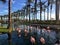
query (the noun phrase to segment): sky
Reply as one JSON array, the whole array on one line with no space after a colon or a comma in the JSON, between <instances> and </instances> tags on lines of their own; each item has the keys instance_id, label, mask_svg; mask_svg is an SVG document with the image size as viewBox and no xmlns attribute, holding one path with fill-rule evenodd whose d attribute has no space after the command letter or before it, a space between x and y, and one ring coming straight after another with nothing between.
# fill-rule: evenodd
<instances>
[{"instance_id":1,"label":"sky","mask_svg":"<svg viewBox=\"0 0 60 45\"><path fill-rule=\"evenodd\" d=\"M26 5L26 1L28 0L12 0L12 12L14 12L18 10L20 10ZM8 13L8 0L6 0L6 3L4 3L0 2L0 15L7 15ZM51 17L55 19L55 5L53 5L52 13ZM37 16L38 14L37 18L39 19L40 16L38 11ZM44 19L43 16L44 18L44 13L42 13L42 20ZM45 14L45 15L47 19L47 11ZM47 0L43 0L41 1L45 1ZM49 17L49 19L50 19L50 18Z\"/></svg>"},{"instance_id":2,"label":"sky","mask_svg":"<svg viewBox=\"0 0 60 45\"><path fill-rule=\"evenodd\" d=\"M12 12L22 9L23 5L24 7L25 5L26 0L21 0L23 1L19 0L12 0ZM0 2L0 15L8 14L8 0L6 0L6 3L4 3Z\"/></svg>"}]
</instances>

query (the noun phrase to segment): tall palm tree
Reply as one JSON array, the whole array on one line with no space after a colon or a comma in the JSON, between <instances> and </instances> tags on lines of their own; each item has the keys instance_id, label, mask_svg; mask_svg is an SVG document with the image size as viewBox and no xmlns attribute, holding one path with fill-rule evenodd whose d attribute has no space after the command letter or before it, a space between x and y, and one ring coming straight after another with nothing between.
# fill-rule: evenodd
<instances>
[{"instance_id":1,"label":"tall palm tree","mask_svg":"<svg viewBox=\"0 0 60 45\"><path fill-rule=\"evenodd\" d=\"M51 15L53 3L54 5L56 0L51 0L50 3L50 21L51 19Z\"/></svg>"},{"instance_id":2,"label":"tall palm tree","mask_svg":"<svg viewBox=\"0 0 60 45\"><path fill-rule=\"evenodd\" d=\"M12 45L11 35L12 31L12 16L11 12L12 0L9 0L8 3L8 12L9 10L8 14L10 14L8 16L9 20L8 18L9 22L8 24L9 32L8 34L9 38L9 45Z\"/></svg>"},{"instance_id":3,"label":"tall palm tree","mask_svg":"<svg viewBox=\"0 0 60 45\"><path fill-rule=\"evenodd\" d=\"M45 19L45 14L46 8L49 6L46 5L44 5L44 21Z\"/></svg>"},{"instance_id":4,"label":"tall palm tree","mask_svg":"<svg viewBox=\"0 0 60 45\"><path fill-rule=\"evenodd\" d=\"M47 11L47 20L49 20L49 10L50 0L48 0L48 4Z\"/></svg>"},{"instance_id":5,"label":"tall palm tree","mask_svg":"<svg viewBox=\"0 0 60 45\"><path fill-rule=\"evenodd\" d=\"M56 0L56 21L60 20L59 19L59 0Z\"/></svg>"},{"instance_id":6,"label":"tall palm tree","mask_svg":"<svg viewBox=\"0 0 60 45\"><path fill-rule=\"evenodd\" d=\"M44 22L45 20L45 4L42 11L44 12Z\"/></svg>"},{"instance_id":7,"label":"tall palm tree","mask_svg":"<svg viewBox=\"0 0 60 45\"><path fill-rule=\"evenodd\" d=\"M26 9L25 15L26 13L26 23L27 21L27 5L26 7L25 11Z\"/></svg>"},{"instance_id":8,"label":"tall palm tree","mask_svg":"<svg viewBox=\"0 0 60 45\"><path fill-rule=\"evenodd\" d=\"M41 16L42 12L42 4L41 0L40 1L40 22L41 20L42 14Z\"/></svg>"},{"instance_id":9,"label":"tall palm tree","mask_svg":"<svg viewBox=\"0 0 60 45\"><path fill-rule=\"evenodd\" d=\"M52 3L50 6L50 19L51 21L51 17L52 7Z\"/></svg>"},{"instance_id":10,"label":"tall palm tree","mask_svg":"<svg viewBox=\"0 0 60 45\"><path fill-rule=\"evenodd\" d=\"M1 23L2 23L2 20L3 20L1 15L0 18ZM1 24L1 26L3 25Z\"/></svg>"},{"instance_id":11,"label":"tall palm tree","mask_svg":"<svg viewBox=\"0 0 60 45\"><path fill-rule=\"evenodd\" d=\"M30 22L30 10L31 12L30 7L31 9L30 4L35 0L27 0L27 8L26 6L27 13L25 14L29 15L29 24Z\"/></svg>"},{"instance_id":12,"label":"tall palm tree","mask_svg":"<svg viewBox=\"0 0 60 45\"><path fill-rule=\"evenodd\" d=\"M19 21L19 17L20 13L19 14L20 10L18 10L17 13L17 18Z\"/></svg>"},{"instance_id":13,"label":"tall palm tree","mask_svg":"<svg viewBox=\"0 0 60 45\"><path fill-rule=\"evenodd\" d=\"M29 0L27 2L27 8L29 15L29 24L30 22L30 5L31 1Z\"/></svg>"},{"instance_id":14,"label":"tall palm tree","mask_svg":"<svg viewBox=\"0 0 60 45\"><path fill-rule=\"evenodd\" d=\"M36 10L34 11L35 15L34 14L35 17L35 21L37 17L37 0L35 0L34 9Z\"/></svg>"},{"instance_id":15,"label":"tall palm tree","mask_svg":"<svg viewBox=\"0 0 60 45\"><path fill-rule=\"evenodd\" d=\"M45 13L46 7L45 4L43 8L42 6L42 10L44 13L44 22L45 20Z\"/></svg>"},{"instance_id":16,"label":"tall palm tree","mask_svg":"<svg viewBox=\"0 0 60 45\"><path fill-rule=\"evenodd\" d=\"M8 34L9 38L9 42L11 42L11 38L12 26L12 20L11 9L11 2L12 4L11 0L9 0L8 5L9 3L8 7L9 6L8 10L9 12L9 22L8 26L9 24L8 28L10 29ZM0 0L1 1L5 3L7 1L5 0ZM11 45L11 44L12 43L8 44Z\"/></svg>"},{"instance_id":17,"label":"tall palm tree","mask_svg":"<svg viewBox=\"0 0 60 45\"><path fill-rule=\"evenodd\" d=\"M10 32L12 31L11 27L12 29L12 20L11 9L11 2L12 4L11 0L9 0L8 3L8 12L9 10L8 15L9 15L8 18L9 23L8 24L8 29L11 29Z\"/></svg>"}]
</instances>

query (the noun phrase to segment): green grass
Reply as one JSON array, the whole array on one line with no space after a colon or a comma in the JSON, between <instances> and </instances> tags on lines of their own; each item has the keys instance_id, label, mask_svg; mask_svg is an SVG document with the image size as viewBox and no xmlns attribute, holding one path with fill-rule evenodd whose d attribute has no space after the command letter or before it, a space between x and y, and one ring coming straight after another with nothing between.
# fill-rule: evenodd
<instances>
[{"instance_id":1,"label":"green grass","mask_svg":"<svg viewBox=\"0 0 60 45\"><path fill-rule=\"evenodd\" d=\"M9 29L8 29L4 27L0 27L0 33L4 32L3 33L9 32Z\"/></svg>"}]
</instances>

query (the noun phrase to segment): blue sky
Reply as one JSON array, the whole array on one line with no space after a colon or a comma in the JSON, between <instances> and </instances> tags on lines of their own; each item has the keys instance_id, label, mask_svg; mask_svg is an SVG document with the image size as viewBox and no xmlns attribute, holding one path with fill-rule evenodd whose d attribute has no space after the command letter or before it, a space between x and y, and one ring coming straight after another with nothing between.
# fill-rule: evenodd
<instances>
[{"instance_id":1,"label":"blue sky","mask_svg":"<svg viewBox=\"0 0 60 45\"><path fill-rule=\"evenodd\" d=\"M28 0L12 0L12 12L14 12L18 10L20 10L26 5L26 1ZM0 4L0 15L3 15L8 14L8 0L5 1L7 1L4 5L1 1ZM55 18L55 6L53 4L52 14L52 18ZM39 12L37 13L38 17L37 16L38 20L40 16L39 13ZM42 12L42 19L44 19L43 16L44 18L44 14ZM46 18L47 16L47 11L46 13ZM47 0L43 0L41 1L45 1Z\"/></svg>"},{"instance_id":2,"label":"blue sky","mask_svg":"<svg viewBox=\"0 0 60 45\"><path fill-rule=\"evenodd\" d=\"M22 9L22 7L24 7L26 0L21 0L23 1L19 0L12 0L12 12L16 11L20 9ZM8 14L8 0L5 1L7 1L4 5L1 1L0 4L0 15Z\"/></svg>"}]
</instances>

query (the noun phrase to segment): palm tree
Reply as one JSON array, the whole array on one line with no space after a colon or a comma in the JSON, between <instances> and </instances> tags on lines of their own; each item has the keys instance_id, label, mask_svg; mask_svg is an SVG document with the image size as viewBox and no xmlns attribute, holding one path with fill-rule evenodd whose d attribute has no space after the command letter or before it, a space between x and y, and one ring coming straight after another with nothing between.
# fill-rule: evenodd
<instances>
[{"instance_id":1,"label":"palm tree","mask_svg":"<svg viewBox=\"0 0 60 45\"><path fill-rule=\"evenodd\" d=\"M34 9L35 9L34 14L35 12L35 20L37 17L37 0L35 0Z\"/></svg>"},{"instance_id":2,"label":"palm tree","mask_svg":"<svg viewBox=\"0 0 60 45\"><path fill-rule=\"evenodd\" d=\"M9 0L8 3L8 12L9 10L8 14L10 14L8 16L9 20L8 18L9 22L8 24L9 34L8 32L9 40L9 45L12 45L11 35L12 31L12 19L11 8L12 0Z\"/></svg>"},{"instance_id":3,"label":"palm tree","mask_svg":"<svg viewBox=\"0 0 60 45\"><path fill-rule=\"evenodd\" d=\"M42 9L42 10L44 13L44 22L45 20L45 11L47 6L45 4L43 8Z\"/></svg>"},{"instance_id":4,"label":"palm tree","mask_svg":"<svg viewBox=\"0 0 60 45\"><path fill-rule=\"evenodd\" d=\"M19 21L19 17L20 13L19 14L20 10L18 10L17 13L17 18Z\"/></svg>"},{"instance_id":5,"label":"palm tree","mask_svg":"<svg viewBox=\"0 0 60 45\"><path fill-rule=\"evenodd\" d=\"M27 10L29 14L29 24L30 22L30 5L31 1L29 0L27 2Z\"/></svg>"},{"instance_id":6,"label":"palm tree","mask_svg":"<svg viewBox=\"0 0 60 45\"><path fill-rule=\"evenodd\" d=\"M42 4L41 0L40 1L40 20L41 22L41 18L42 10Z\"/></svg>"},{"instance_id":7,"label":"palm tree","mask_svg":"<svg viewBox=\"0 0 60 45\"><path fill-rule=\"evenodd\" d=\"M9 21L8 28L10 29L8 34L9 38L9 42L11 42L11 38L12 26L12 20L11 9L11 0L9 0L8 5L9 3L8 7L9 6L8 10L9 12ZM7 1L5 0L0 0L1 1L5 3ZM8 44L11 45L11 44L12 43Z\"/></svg>"},{"instance_id":8,"label":"palm tree","mask_svg":"<svg viewBox=\"0 0 60 45\"><path fill-rule=\"evenodd\" d=\"M49 4L50 6L50 18L51 20L51 16L52 8L52 4L56 3L53 1L55 0L48 0L48 4L47 11L47 21L49 18Z\"/></svg>"},{"instance_id":9,"label":"palm tree","mask_svg":"<svg viewBox=\"0 0 60 45\"><path fill-rule=\"evenodd\" d=\"M44 10L44 22L45 20L45 8Z\"/></svg>"},{"instance_id":10,"label":"palm tree","mask_svg":"<svg viewBox=\"0 0 60 45\"><path fill-rule=\"evenodd\" d=\"M1 26L2 28L2 24L3 16L1 16Z\"/></svg>"},{"instance_id":11,"label":"palm tree","mask_svg":"<svg viewBox=\"0 0 60 45\"><path fill-rule=\"evenodd\" d=\"M50 10L50 21L51 19L51 15L52 9L52 5L51 3Z\"/></svg>"},{"instance_id":12,"label":"palm tree","mask_svg":"<svg viewBox=\"0 0 60 45\"><path fill-rule=\"evenodd\" d=\"M48 0L48 4L47 11L47 20L49 20L49 10L50 0Z\"/></svg>"},{"instance_id":13,"label":"palm tree","mask_svg":"<svg viewBox=\"0 0 60 45\"><path fill-rule=\"evenodd\" d=\"M29 16L29 23L30 21L30 10L31 12L30 7L31 9L30 5L34 0L27 0L27 8Z\"/></svg>"},{"instance_id":14,"label":"palm tree","mask_svg":"<svg viewBox=\"0 0 60 45\"><path fill-rule=\"evenodd\" d=\"M9 10L8 15L9 15L8 18L9 18L8 21L9 21L8 25L8 29L11 29L10 32L12 31L11 27L12 29L12 20L11 9L11 0L9 0L8 3L8 12Z\"/></svg>"},{"instance_id":15,"label":"palm tree","mask_svg":"<svg viewBox=\"0 0 60 45\"><path fill-rule=\"evenodd\" d=\"M58 24L59 18L59 10L60 6L59 8L60 2L60 0L56 0L56 21Z\"/></svg>"}]
</instances>

